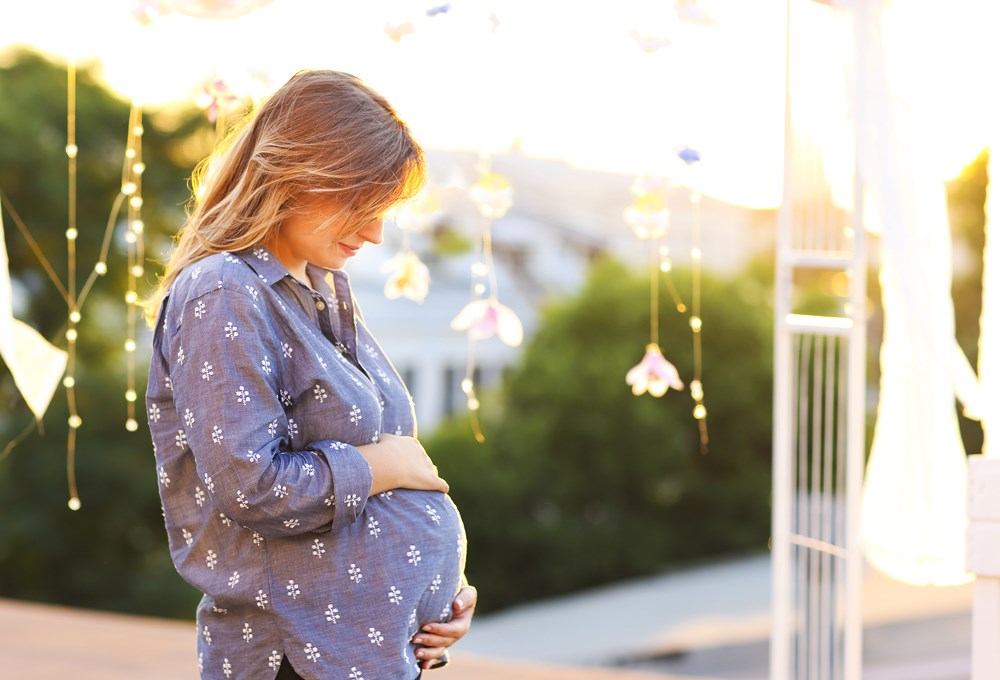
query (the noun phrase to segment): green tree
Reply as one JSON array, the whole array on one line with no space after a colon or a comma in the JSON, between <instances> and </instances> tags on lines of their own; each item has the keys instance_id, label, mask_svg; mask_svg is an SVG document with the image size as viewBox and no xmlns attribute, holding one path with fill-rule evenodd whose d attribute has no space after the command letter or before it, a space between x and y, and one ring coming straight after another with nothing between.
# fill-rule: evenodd
<instances>
[{"instance_id":1,"label":"green tree","mask_svg":"<svg viewBox=\"0 0 1000 680\"><path fill-rule=\"evenodd\" d=\"M963 170L960 175L948 184L948 204L954 247L958 255L957 261L965 266L956 267L953 276L952 293L955 309L956 338L972 364L976 368L978 358L979 320L982 308L983 249L985 245L985 204L988 181L987 168L989 154L984 151ZM982 450L983 438L982 426L979 422L963 417L959 408L959 424L966 451L970 453L977 453Z\"/></svg>"},{"instance_id":2,"label":"green tree","mask_svg":"<svg viewBox=\"0 0 1000 680\"><path fill-rule=\"evenodd\" d=\"M498 394L484 404L483 412L498 414L485 424L486 444L473 444L464 417L446 423L425 444L448 480L470 536L469 577L480 589L483 610L639 575L718 555L766 549L770 522L772 313L767 283L760 277L744 276L726 280L705 276L703 298L704 385L710 437L710 453L701 455L690 395L671 391L661 398L632 396L624 375L642 357L649 335L648 278L627 272L620 263L604 262L595 267L581 294L545 308L540 328ZM660 320L663 351L688 381L692 372L691 334L685 317L665 305ZM677 281L690 279L684 272L676 272Z\"/></svg>"},{"instance_id":3,"label":"green tree","mask_svg":"<svg viewBox=\"0 0 1000 680\"><path fill-rule=\"evenodd\" d=\"M75 513L67 508L66 468L67 408L64 392L58 391L44 422L44 432L29 435L0 465L0 595L115 610L190 617L198 595L175 574L166 546L149 435L139 402L139 432L125 431L125 407L126 252L119 228L109 258L107 275L98 280L81 313L76 377L78 409L85 425L78 432L76 469L83 508ZM57 272L65 281L68 190L66 146L67 75L65 68L28 53L14 55L0 73L0 185ZM78 289L97 261L109 212L120 187L130 107L98 84L87 69L81 69L77 83L78 205ZM187 191L185 180L198 156L207 152L212 130L197 112L186 110L144 116L144 216L149 256L154 262L165 252L169 237L181 223ZM5 222L11 272L23 306L17 315L63 348L68 306L50 282L7 211ZM33 420L6 371L0 374L0 399L8 406L0 412L0 442L7 443ZM141 349L136 356L137 393L144 393L146 352ZM150 262L140 293L146 293L160 267ZM139 348L149 346L140 334Z\"/></svg>"}]
</instances>

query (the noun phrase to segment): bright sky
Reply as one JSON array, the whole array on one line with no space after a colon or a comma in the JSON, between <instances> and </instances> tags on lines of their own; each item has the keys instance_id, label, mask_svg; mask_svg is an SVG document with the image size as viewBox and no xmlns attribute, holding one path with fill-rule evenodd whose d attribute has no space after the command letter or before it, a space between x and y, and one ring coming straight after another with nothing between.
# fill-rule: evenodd
<instances>
[{"instance_id":1,"label":"bright sky","mask_svg":"<svg viewBox=\"0 0 1000 680\"><path fill-rule=\"evenodd\" d=\"M51 0L19 3L0 20L0 47L23 42L61 56L100 60L108 82L126 97L153 103L193 99L208 78L220 76L242 91L263 93L303 67L330 67L353 72L387 95L427 147L504 150L516 139L527 154L564 159L583 167L631 173L648 172L678 175L673 150L688 144L703 154L697 177L687 177L710 195L751 206L774 206L780 199L786 0L702 0L701 6L719 20L716 26L677 21L669 2L649 0L618 0L614 3L569 0L455 0L450 11L428 19L422 12L434 4L400 0L349 3L326 0L278 0L239 19L213 20L171 15L142 28L130 15L136 0ZM926 156L951 176L983 146L993 102L983 103L978 65L993 55L974 51L996 41L983 32L998 24L993 3L959 0L946 3L912 0L899 3L893 41L897 74L939 136L928 140ZM813 122L810 134L827 138L826 147L842 149L850 138L843 125L848 112L831 38L830 9L808 0L794 0L801 11L797 37L807 44L831 44L831 48L798 68L824 77L798 79L799 87L816 89L801 98ZM630 32L669 37L672 44L650 55L639 49ZM385 35L385 24L412 21L416 30L396 44ZM491 7L501 22L493 34L489 18ZM851 162L830 158L833 165Z\"/></svg>"}]
</instances>

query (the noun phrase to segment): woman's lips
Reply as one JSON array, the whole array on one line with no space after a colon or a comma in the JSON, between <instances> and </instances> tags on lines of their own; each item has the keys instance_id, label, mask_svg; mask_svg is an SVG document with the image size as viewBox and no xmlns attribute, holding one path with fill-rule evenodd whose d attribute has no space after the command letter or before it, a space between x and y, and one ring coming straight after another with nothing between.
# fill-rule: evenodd
<instances>
[{"instance_id":1,"label":"woman's lips","mask_svg":"<svg viewBox=\"0 0 1000 680\"><path fill-rule=\"evenodd\" d=\"M361 247L352 247L347 245L343 243L338 243L339 246L344 254L349 257L355 255Z\"/></svg>"}]
</instances>

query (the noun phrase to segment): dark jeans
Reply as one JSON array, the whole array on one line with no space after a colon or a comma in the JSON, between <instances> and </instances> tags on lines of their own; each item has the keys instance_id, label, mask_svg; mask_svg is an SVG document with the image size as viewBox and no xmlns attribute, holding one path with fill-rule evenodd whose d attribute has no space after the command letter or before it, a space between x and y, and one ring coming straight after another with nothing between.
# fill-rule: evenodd
<instances>
[{"instance_id":1,"label":"dark jeans","mask_svg":"<svg viewBox=\"0 0 1000 680\"><path fill-rule=\"evenodd\" d=\"M289 662L287 656L284 656L275 680L302 680L301 676L298 675ZM420 680L422 674L422 670L417 676L416 680Z\"/></svg>"}]
</instances>

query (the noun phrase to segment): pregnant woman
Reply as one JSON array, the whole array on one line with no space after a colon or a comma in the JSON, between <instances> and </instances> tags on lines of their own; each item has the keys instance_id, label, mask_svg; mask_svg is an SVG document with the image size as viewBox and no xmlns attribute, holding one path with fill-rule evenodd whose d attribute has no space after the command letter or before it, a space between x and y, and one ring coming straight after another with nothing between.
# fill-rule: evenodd
<instances>
[{"instance_id":1,"label":"pregnant woman","mask_svg":"<svg viewBox=\"0 0 1000 680\"><path fill-rule=\"evenodd\" d=\"M363 321L342 267L363 245L381 243L384 213L419 190L424 178L423 154L389 104L355 77L330 70L298 73L230 135L196 171L191 209L162 281L145 308L155 331L146 401L171 555L179 574L204 594L197 610L199 668L203 679L411 680L446 660L446 648L467 632L475 604L476 590L464 585L465 541L463 525L443 480L417 440L413 404L404 384Z\"/></svg>"}]
</instances>

